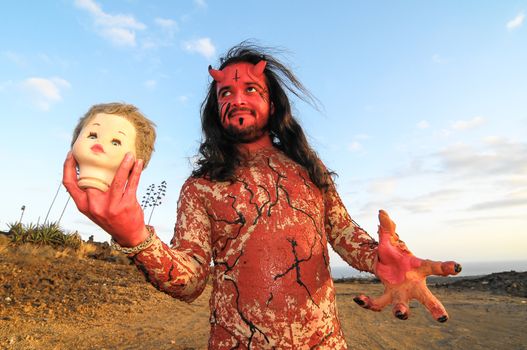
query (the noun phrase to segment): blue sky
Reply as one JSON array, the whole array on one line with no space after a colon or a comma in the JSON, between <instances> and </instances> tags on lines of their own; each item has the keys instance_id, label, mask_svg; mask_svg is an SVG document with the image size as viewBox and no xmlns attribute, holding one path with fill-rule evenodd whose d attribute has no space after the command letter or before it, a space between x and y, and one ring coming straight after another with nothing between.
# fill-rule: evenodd
<instances>
[{"instance_id":1,"label":"blue sky","mask_svg":"<svg viewBox=\"0 0 527 350\"><path fill-rule=\"evenodd\" d=\"M314 148L329 167L338 173L338 189L352 217L376 238L377 210L384 207L397 223L399 234L417 256L434 259L455 259L461 262L525 259L527 250L527 26L525 20L527 1L269 1L265 2L219 1L56 0L43 2L25 1L3 2L0 18L0 99L3 136L0 140L1 229L20 218L22 204L26 206L23 223L43 221L61 180L63 163L77 119L95 103L123 101L137 105L158 127L158 139L152 161L144 173L138 195L140 200L148 185L166 180L169 185L164 203L155 210L152 220L163 240L170 241L180 186L191 171L191 159L196 153L200 138L199 109L209 81L207 65L217 66L218 57L231 46L245 39L256 39L260 44L287 49L284 59L321 103L320 112L300 101L295 101L295 110ZM77 230L86 238L93 233L97 240L109 240L109 236L89 222L70 202L60 222L67 230ZM61 188L48 220L57 221L69 195ZM333 255L333 265L344 264Z\"/></svg>"}]
</instances>

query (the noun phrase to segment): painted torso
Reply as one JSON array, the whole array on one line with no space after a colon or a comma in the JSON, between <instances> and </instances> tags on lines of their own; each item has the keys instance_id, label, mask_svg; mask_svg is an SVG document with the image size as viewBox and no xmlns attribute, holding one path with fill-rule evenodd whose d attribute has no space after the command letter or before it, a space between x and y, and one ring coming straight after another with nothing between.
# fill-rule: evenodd
<instances>
[{"instance_id":1,"label":"painted torso","mask_svg":"<svg viewBox=\"0 0 527 350\"><path fill-rule=\"evenodd\" d=\"M323 342L325 337L341 333L336 314L334 289L328 266L327 240L324 231L324 202L322 192L311 182L306 170L273 148L260 151L235 171L236 182L211 182L203 179L191 180L187 190L198 192L206 209L211 225L212 258L214 263L213 280L213 293L211 299L211 323L217 328L216 332L225 336L229 333L254 349L278 347L283 348L308 348Z\"/></svg>"},{"instance_id":2,"label":"painted torso","mask_svg":"<svg viewBox=\"0 0 527 350\"><path fill-rule=\"evenodd\" d=\"M183 186L178 204L178 215L174 236L169 247L158 239L149 247L133 257L133 261L155 287L177 298L190 302L202 293L210 270L209 262L213 262L211 308L211 333L209 349L346 349L336 309L334 285L330 275L327 241L349 264L360 270L372 271L376 255L376 242L350 218L333 186L325 194L312 183L305 169L274 148L266 148L256 152L243 164L236 169L234 182L209 181L203 178L189 178Z\"/></svg>"}]
</instances>

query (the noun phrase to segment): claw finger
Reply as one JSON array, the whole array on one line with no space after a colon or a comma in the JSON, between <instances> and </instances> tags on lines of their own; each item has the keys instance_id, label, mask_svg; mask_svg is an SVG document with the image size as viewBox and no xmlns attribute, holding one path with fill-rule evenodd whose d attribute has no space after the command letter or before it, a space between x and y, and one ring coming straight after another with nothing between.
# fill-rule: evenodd
<instances>
[{"instance_id":1,"label":"claw finger","mask_svg":"<svg viewBox=\"0 0 527 350\"><path fill-rule=\"evenodd\" d=\"M382 228L393 233L395 233L395 229L396 227L395 223L391 220L387 212L381 209L380 211L379 209L379 216L378 214L380 224Z\"/></svg>"},{"instance_id":2,"label":"claw finger","mask_svg":"<svg viewBox=\"0 0 527 350\"><path fill-rule=\"evenodd\" d=\"M440 322L444 322L448 320L448 314L442 303L439 301L425 285L420 292L416 297L428 310L432 314L433 318Z\"/></svg>"},{"instance_id":3,"label":"claw finger","mask_svg":"<svg viewBox=\"0 0 527 350\"><path fill-rule=\"evenodd\" d=\"M395 304L392 310L393 313L395 317L396 317L399 319L404 320L408 319L409 315L409 309L407 304L403 303L398 303L396 304Z\"/></svg>"},{"instance_id":4,"label":"claw finger","mask_svg":"<svg viewBox=\"0 0 527 350\"><path fill-rule=\"evenodd\" d=\"M408 304L409 298L407 292L399 291L394 291L393 299L393 303L394 305L392 309L393 315L399 319L404 320L408 319L409 315L409 308Z\"/></svg>"},{"instance_id":5,"label":"claw finger","mask_svg":"<svg viewBox=\"0 0 527 350\"><path fill-rule=\"evenodd\" d=\"M421 265L419 269L425 275L423 276L436 275L443 276L454 275L458 274L462 269L461 265L453 261L449 261L443 262L428 260L423 260Z\"/></svg>"},{"instance_id":6,"label":"claw finger","mask_svg":"<svg viewBox=\"0 0 527 350\"><path fill-rule=\"evenodd\" d=\"M374 311L381 311L386 305L390 304L391 300L390 294L386 293L377 298L371 298L367 296L361 294L361 295L355 297L354 300L357 304L364 308Z\"/></svg>"}]
</instances>

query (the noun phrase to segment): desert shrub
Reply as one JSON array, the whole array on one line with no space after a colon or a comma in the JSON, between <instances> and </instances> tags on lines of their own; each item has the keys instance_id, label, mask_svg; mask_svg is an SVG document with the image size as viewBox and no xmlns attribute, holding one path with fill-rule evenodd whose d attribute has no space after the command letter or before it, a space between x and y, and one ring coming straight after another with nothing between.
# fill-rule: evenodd
<instances>
[{"instance_id":1,"label":"desert shrub","mask_svg":"<svg viewBox=\"0 0 527 350\"><path fill-rule=\"evenodd\" d=\"M72 233L67 233L62 230L57 223L50 223L39 225L30 224L26 225L19 223L9 224L9 234L11 237L11 241L15 243L30 243L40 245L45 245L57 247L67 247L75 249L79 249L82 243L82 240L78 232Z\"/></svg>"}]
</instances>

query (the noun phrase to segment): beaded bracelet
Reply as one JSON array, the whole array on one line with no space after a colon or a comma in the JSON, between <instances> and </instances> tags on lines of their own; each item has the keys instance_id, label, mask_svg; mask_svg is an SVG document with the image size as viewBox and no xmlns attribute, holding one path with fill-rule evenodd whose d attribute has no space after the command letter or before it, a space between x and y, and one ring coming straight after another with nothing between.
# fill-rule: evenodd
<instances>
[{"instance_id":1,"label":"beaded bracelet","mask_svg":"<svg viewBox=\"0 0 527 350\"><path fill-rule=\"evenodd\" d=\"M147 225L146 227L149 233L150 233L148 237L141 243L136 246L132 247L123 247L120 245L112 238L111 243L111 245L113 249L126 254L132 254L137 253L147 248L153 243L155 235L155 231L154 231L153 227Z\"/></svg>"}]
</instances>

